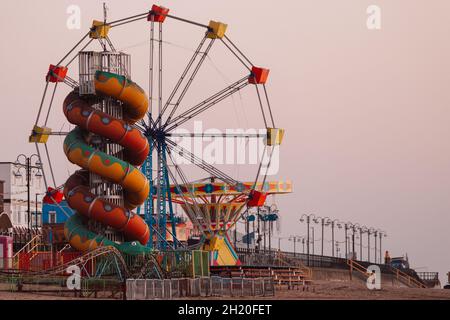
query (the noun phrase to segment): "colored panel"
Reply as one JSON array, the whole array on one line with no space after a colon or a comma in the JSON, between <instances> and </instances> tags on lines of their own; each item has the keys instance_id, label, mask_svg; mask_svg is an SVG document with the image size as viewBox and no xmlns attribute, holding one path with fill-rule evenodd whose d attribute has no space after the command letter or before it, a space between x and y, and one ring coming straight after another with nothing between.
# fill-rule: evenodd
<instances>
[{"instance_id":1,"label":"colored panel","mask_svg":"<svg viewBox=\"0 0 450 320\"><path fill-rule=\"evenodd\" d=\"M249 200L247 203L248 207L260 207L264 205L268 194L254 190L252 190L249 195Z\"/></svg>"},{"instance_id":2,"label":"colored panel","mask_svg":"<svg viewBox=\"0 0 450 320\"><path fill-rule=\"evenodd\" d=\"M202 249L210 252L210 264L214 266L232 266L241 265L239 258L227 236L223 235L215 234L212 238L205 240L205 244L204 244Z\"/></svg>"},{"instance_id":3,"label":"colored panel","mask_svg":"<svg viewBox=\"0 0 450 320\"><path fill-rule=\"evenodd\" d=\"M111 27L107 24L105 25L103 21L100 21L94 20L92 24L91 30L89 34L89 37L92 39L97 39L106 38L108 35L109 31Z\"/></svg>"},{"instance_id":4,"label":"colored panel","mask_svg":"<svg viewBox=\"0 0 450 320\"><path fill-rule=\"evenodd\" d=\"M267 81L270 70L268 69L257 67L253 66L252 69L251 74L249 78L249 83L254 84L265 84Z\"/></svg>"},{"instance_id":5,"label":"colored panel","mask_svg":"<svg viewBox=\"0 0 450 320\"><path fill-rule=\"evenodd\" d=\"M51 134L51 129L47 127L40 127L35 125L33 128L31 135L29 137L29 142L32 143L46 143L48 140L50 132Z\"/></svg>"},{"instance_id":6,"label":"colored panel","mask_svg":"<svg viewBox=\"0 0 450 320\"><path fill-rule=\"evenodd\" d=\"M243 182L236 185L232 185L221 182L209 183L213 185L213 190L210 192L206 192L205 183L189 184L189 189L193 191L195 197L201 196L222 195L233 195L244 194L252 189L261 190L269 194L292 193L292 182L288 180L284 181L276 181L266 182L263 187L262 182L258 182L253 189L254 182ZM180 189L185 197L191 197L189 192L185 185L180 185ZM176 197L179 193L177 188L173 185L170 186L172 194Z\"/></svg>"},{"instance_id":7,"label":"colored panel","mask_svg":"<svg viewBox=\"0 0 450 320\"><path fill-rule=\"evenodd\" d=\"M220 22L212 21L212 19L209 23L209 30L207 36L208 38L213 39L220 39L224 37L227 29L228 25Z\"/></svg>"},{"instance_id":8,"label":"colored panel","mask_svg":"<svg viewBox=\"0 0 450 320\"><path fill-rule=\"evenodd\" d=\"M58 203L59 205L63 199L63 193L51 187L48 187L45 197L43 199L43 203L50 204Z\"/></svg>"},{"instance_id":9,"label":"colored panel","mask_svg":"<svg viewBox=\"0 0 450 320\"><path fill-rule=\"evenodd\" d=\"M281 144L284 137L284 134L285 130L284 129L274 128L267 128L267 139L266 144L269 146L274 146L279 145Z\"/></svg>"},{"instance_id":10,"label":"colored panel","mask_svg":"<svg viewBox=\"0 0 450 320\"><path fill-rule=\"evenodd\" d=\"M169 9L161 6L153 5L151 10L147 18L148 21L152 21L153 20L155 22L162 23L165 21L166 17L166 16L169 12Z\"/></svg>"},{"instance_id":11,"label":"colored panel","mask_svg":"<svg viewBox=\"0 0 450 320\"><path fill-rule=\"evenodd\" d=\"M45 80L54 83L59 82L63 82L67 74L68 70L68 68L61 66L57 66L51 65L50 64L48 73Z\"/></svg>"}]
</instances>

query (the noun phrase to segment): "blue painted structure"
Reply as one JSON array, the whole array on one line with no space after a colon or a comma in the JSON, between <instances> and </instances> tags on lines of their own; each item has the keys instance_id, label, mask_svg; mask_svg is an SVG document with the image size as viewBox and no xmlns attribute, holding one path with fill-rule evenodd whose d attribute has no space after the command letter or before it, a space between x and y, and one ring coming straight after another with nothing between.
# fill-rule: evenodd
<instances>
[{"instance_id":1,"label":"blue painted structure","mask_svg":"<svg viewBox=\"0 0 450 320\"><path fill-rule=\"evenodd\" d=\"M70 208L64 199L60 204L50 204L44 203L42 213L42 221L43 225L48 224L56 224L65 223L68 218L73 215L74 211Z\"/></svg>"}]
</instances>

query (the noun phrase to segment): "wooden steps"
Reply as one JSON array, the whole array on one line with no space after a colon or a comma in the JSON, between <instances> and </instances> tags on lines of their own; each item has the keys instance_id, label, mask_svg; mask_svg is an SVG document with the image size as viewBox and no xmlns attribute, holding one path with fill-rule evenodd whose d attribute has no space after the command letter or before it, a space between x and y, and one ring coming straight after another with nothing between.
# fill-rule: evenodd
<instances>
[{"instance_id":1,"label":"wooden steps","mask_svg":"<svg viewBox=\"0 0 450 320\"><path fill-rule=\"evenodd\" d=\"M224 266L222 267L211 267L211 273L222 277L239 278L272 278L275 285L280 287L285 286L290 289L308 286L312 281L308 274L303 269L295 267L265 267L267 268L259 267L233 266Z\"/></svg>"}]
</instances>

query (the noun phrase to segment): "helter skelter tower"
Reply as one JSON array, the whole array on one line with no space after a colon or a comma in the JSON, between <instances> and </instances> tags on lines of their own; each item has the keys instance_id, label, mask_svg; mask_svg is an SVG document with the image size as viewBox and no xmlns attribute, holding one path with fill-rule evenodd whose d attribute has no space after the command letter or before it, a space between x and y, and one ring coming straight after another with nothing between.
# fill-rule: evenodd
<instances>
[{"instance_id":1,"label":"helter skelter tower","mask_svg":"<svg viewBox=\"0 0 450 320\"><path fill-rule=\"evenodd\" d=\"M50 66L44 94L30 142L35 142L39 153L39 143L45 143L50 135L66 135L65 151L70 161L88 169L66 183L66 196L77 211L88 211L83 222L72 218L68 225L70 239L74 234L94 245L103 245L112 239L118 241L134 239L147 246L148 250L176 250L183 246L177 239L173 204L179 204L196 227L203 233L202 248L212 252L214 264L237 264L237 259L226 233L250 208L264 205L267 194L289 192L290 185L266 182L268 167L264 168L262 158L255 172L255 182L240 182L177 144L175 138L184 136L173 130L193 119L197 119L222 101L249 86L255 89L266 134L229 134L207 135L224 139L247 138L264 138L269 164L274 149L280 145L285 131L276 127L265 84L268 78L269 70L254 65L230 39L226 34L227 24L211 21L206 25L169 14L169 9L154 5L150 11L114 21L95 21L87 34L59 63ZM244 68L242 77L219 91L191 106L179 111L184 98L212 47L217 43L222 44ZM168 19L197 26L201 31L200 42L175 85L168 95L163 97L163 26ZM130 56L116 51L108 35L111 29L147 19L150 33L149 81L148 98L143 89L130 80ZM64 104L65 113L70 122L82 128L68 133L51 131L47 126L48 115L43 125L38 125L45 95L50 84L55 83L54 90L61 81L75 89L71 100ZM191 183L175 159L176 155L182 157L203 170L212 183L200 184ZM67 66L78 57L80 78L78 83L67 76ZM87 38L91 39L64 67L62 63ZM85 49L94 41L99 41L102 50L92 52ZM111 220L112 213L125 218L121 223ZM144 206L137 215L130 210L139 206L145 200ZM190 134L193 139L202 139L205 134ZM140 216L146 221L145 225L139 222ZM47 160L51 162L45 145ZM53 101L53 94L48 111ZM116 222L111 229L111 222Z\"/></svg>"},{"instance_id":2,"label":"helter skelter tower","mask_svg":"<svg viewBox=\"0 0 450 320\"><path fill-rule=\"evenodd\" d=\"M83 51L79 52L79 96L89 100L93 100L93 108L109 115L117 119L123 120L123 103L114 98L106 96L100 96L96 94L95 83L95 76L98 71L110 73L122 76L130 80L131 76L131 60L128 54L121 52L112 51L113 47L108 50L106 45L107 37L102 37L101 33L93 31L90 36L94 39L98 38L104 49L103 51ZM124 199L123 190L121 186L105 179L97 173L89 172L89 188L92 193L110 203L120 206L124 206ZM115 143L108 139L97 134L91 134L89 140L92 147L118 159L123 160L123 147L119 144ZM107 227L103 224L90 219L90 230L95 230L96 233L104 234L109 240L124 242L123 234Z\"/></svg>"}]
</instances>

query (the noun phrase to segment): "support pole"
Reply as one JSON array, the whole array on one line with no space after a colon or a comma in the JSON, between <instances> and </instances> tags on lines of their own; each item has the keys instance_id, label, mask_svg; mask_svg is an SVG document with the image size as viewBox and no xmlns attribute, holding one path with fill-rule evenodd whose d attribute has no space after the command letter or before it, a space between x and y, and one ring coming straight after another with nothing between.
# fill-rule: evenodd
<instances>
[{"instance_id":1,"label":"support pole","mask_svg":"<svg viewBox=\"0 0 450 320\"><path fill-rule=\"evenodd\" d=\"M331 226L332 228L332 256L335 257L335 253L334 242L335 244L334 237L334 221L333 221Z\"/></svg>"},{"instance_id":2,"label":"support pole","mask_svg":"<svg viewBox=\"0 0 450 320\"><path fill-rule=\"evenodd\" d=\"M28 157L26 159L26 164L27 184L27 210L28 226L29 240L31 240L31 210L30 195L30 191L31 167L31 159L32 158Z\"/></svg>"}]
</instances>

